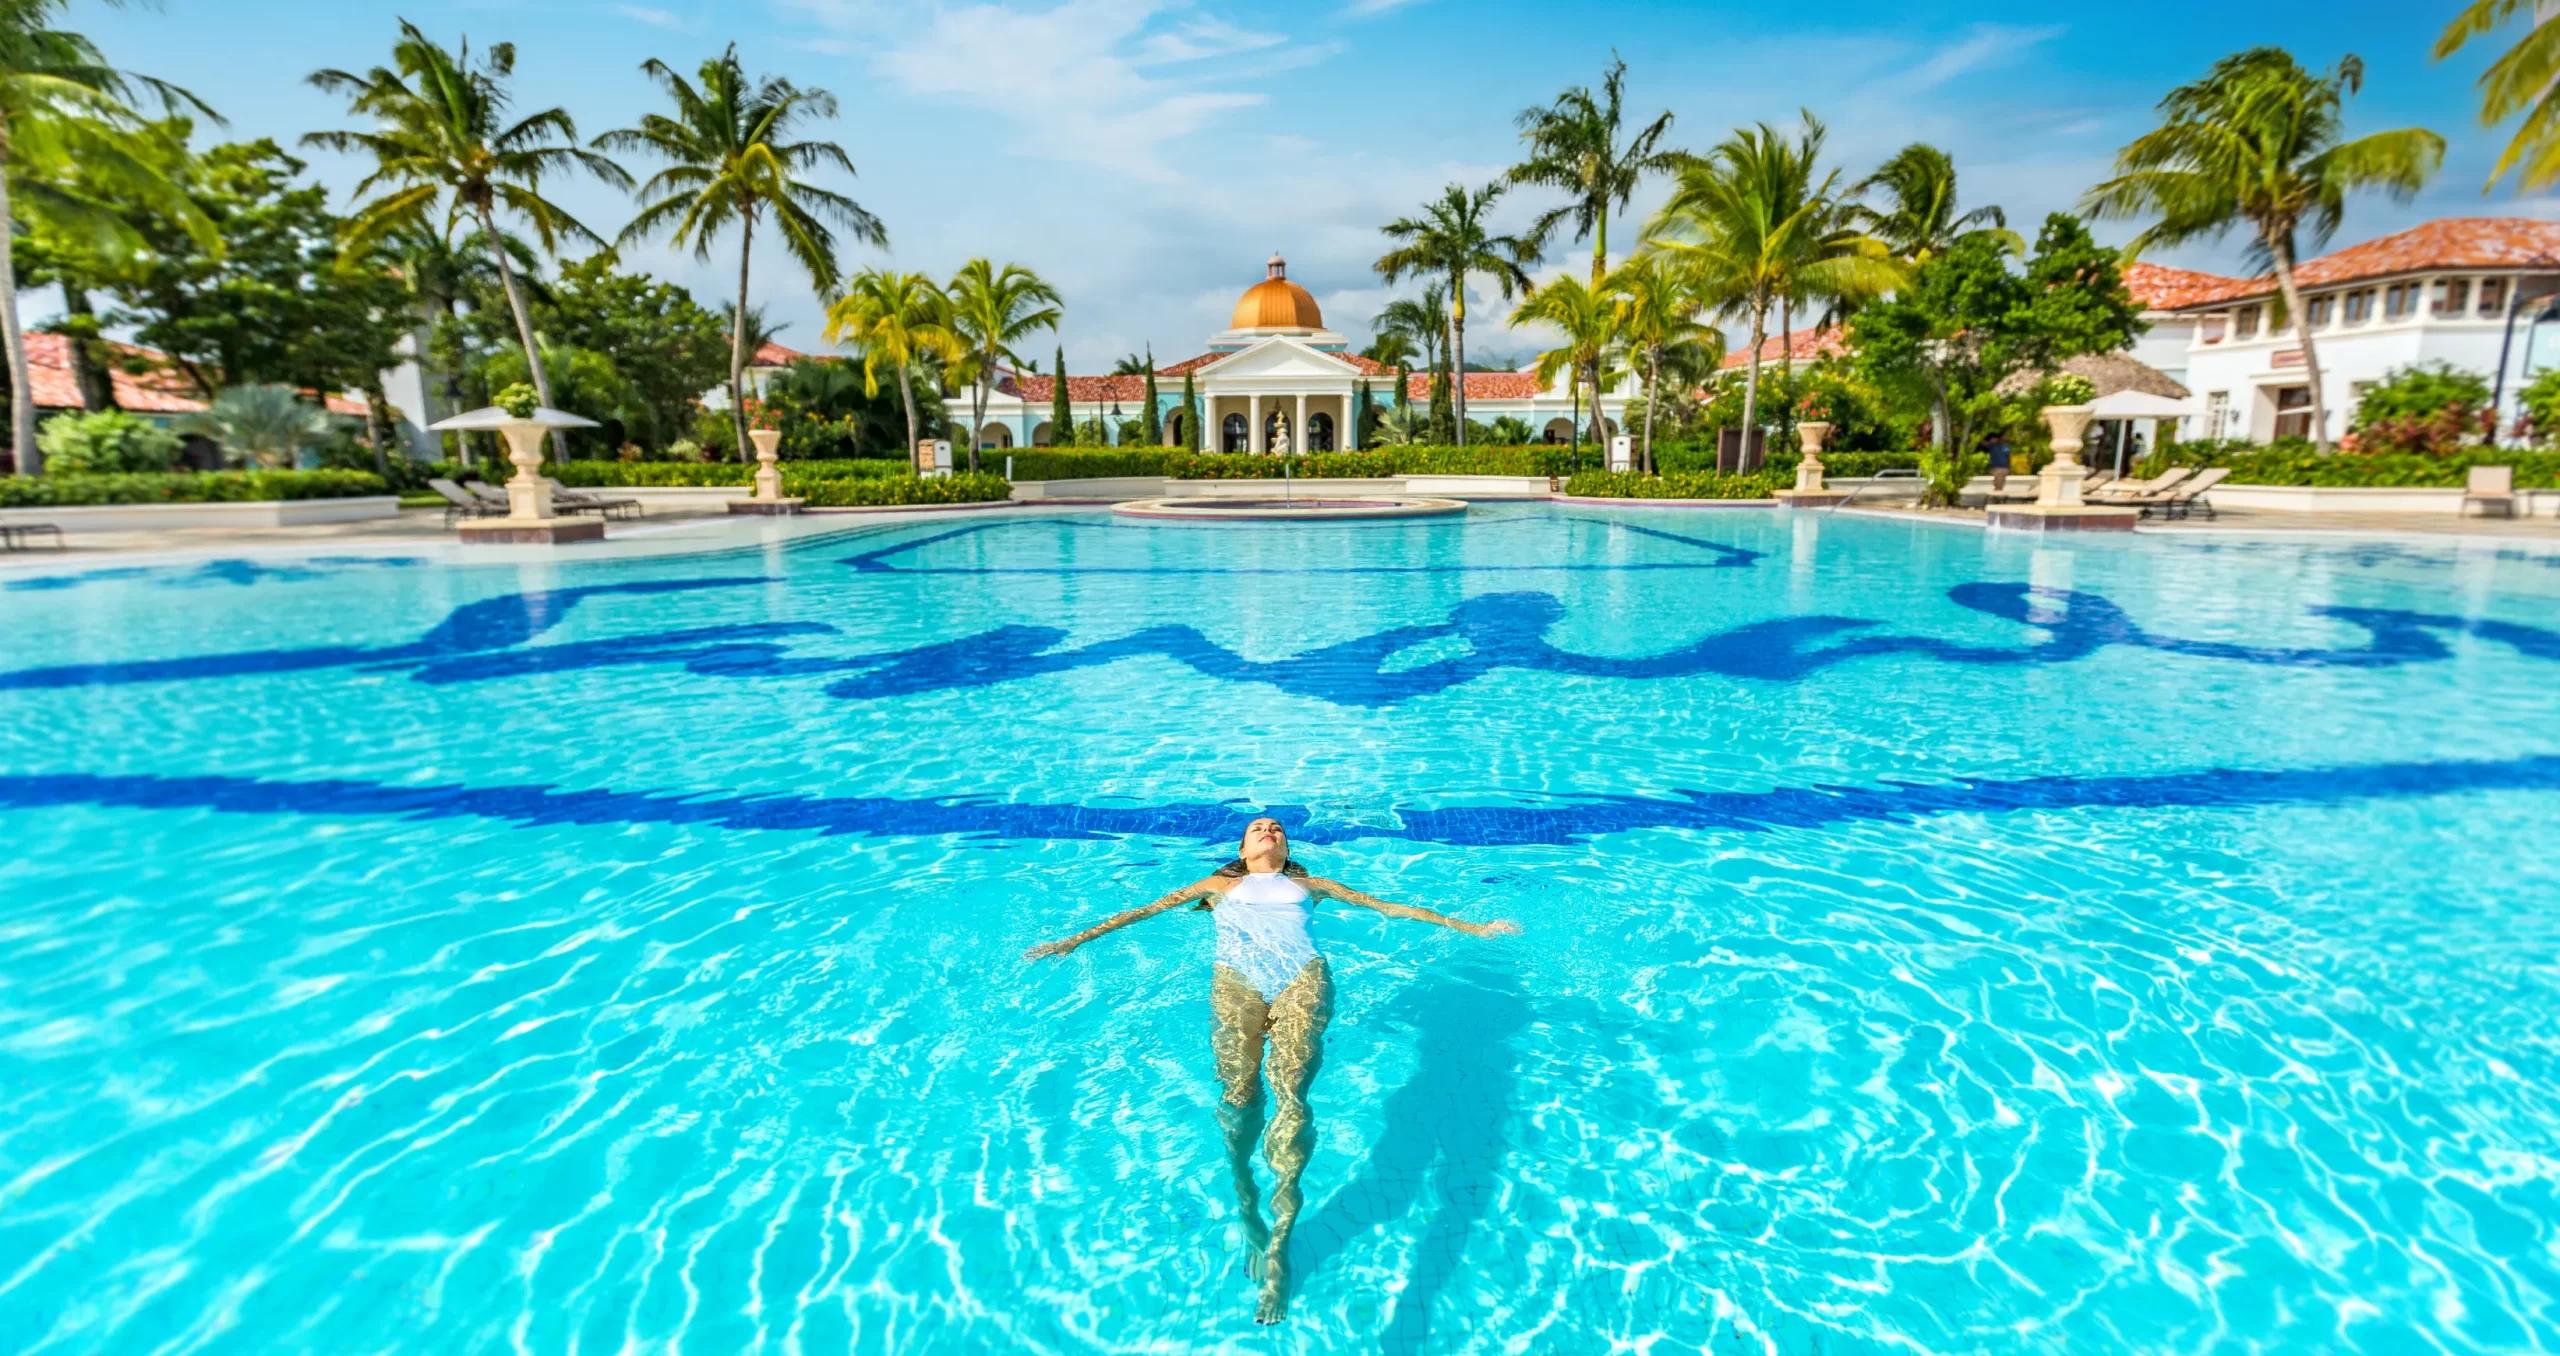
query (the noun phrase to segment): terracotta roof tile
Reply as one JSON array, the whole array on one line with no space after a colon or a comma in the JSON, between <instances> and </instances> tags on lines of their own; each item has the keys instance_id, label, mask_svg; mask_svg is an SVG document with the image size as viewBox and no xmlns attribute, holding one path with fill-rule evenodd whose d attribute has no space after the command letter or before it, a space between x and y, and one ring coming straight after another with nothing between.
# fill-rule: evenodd
<instances>
[{"instance_id":1,"label":"terracotta roof tile","mask_svg":"<svg viewBox=\"0 0 2560 1356\"><path fill-rule=\"evenodd\" d=\"M2547 266L2560 271L2560 222L2507 217L2439 219L2398 233L2344 248L2305 262L2295 270L2298 287L2326 287L2408 273L2451 269ZM2230 280L2221 290L2166 304L2164 308L2183 309L2237 299L2270 296L2278 289L2273 274ZM2126 271L2130 287L2134 268L2146 267L2136 264Z\"/></svg>"},{"instance_id":2,"label":"terracotta roof tile","mask_svg":"<svg viewBox=\"0 0 2560 1356\"><path fill-rule=\"evenodd\" d=\"M1543 394L1533 372L1505 372L1469 372L1465 374L1465 392L1467 400L1528 400ZM1430 374L1426 371L1411 374L1408 384L1408 397L1415 402L1428 401L1430 394Z\"/></svg>"},{"instance_id":3,"label":"terracotta roof tile","mask_svg":"<svg viewBox=\"0 0 2560 1356\"><path fill-rule=\"evenodd\" d=\"M792 362L806 355L775 342L767 341L750 358L749 366L777 368L789 366Z\"/></svg>"},{"instance_id":4,"label":"terracotta roof tile","mask_svg":"<svg viewBox=\"0 0 2560 1356\"><path fill-rule=\"evenodd\" d=\"M1798 362L1809 362L1819 357L1837 355L1847 352L1844 329L1835 326L1794 332L1791 346L1787 335L1769 335L1761 345L1760 356L1764 364L1777 362L1787 356ZM1738 369L1748 365L1748 350L1737 349L1728 353L1720 364L1723 369Z\"/></svg>"},{"instance_id":5,"label":"terracotta roof tile","mask_svg":"<svg viewBox=\"0 0 2560 1356\"><path fill-rule=\"evenodd\" d=\"M1119 402L1135 405L1143 402L1146 378L1142 375L1110 376L1076 376L1070 372L1068 394L1071 403ZM1022 400L1035 403L1047 402L1053 399L1055 378L1050 376L1022 376L1016 379L1017 392Z\"/></svg>"},{"instance_id":6,"label":"terracotta roof tile","mask_svg":"<svg viewBox=\"0 0 2560 1356\"><path fill-rule=\"evenodd\" d=\"M2148 310L2171 310L2221 299L2254 286L2249 280L2135 261L2122 269L2123 280L2134 299Z\"/></svg>"},{"instance_id":7,"label":"terracotta roof tile","mask_svg":"<svg viewBox=\"0 0 2560 1356\"><path fill-rule=\"evenodd\" d=\"M167 355L148 349L119 343L111 345L124 359L150 365L151 370L136 375L120 366L109 369L117 407L136 413L177 414L204 410L204 403L193 396L193 384L168 365ZM25 335L35 405L40 409L78 409L81 403L78 388L70 370L68 340L62 335L32 332Z\"/></svg>"}]
</instances>

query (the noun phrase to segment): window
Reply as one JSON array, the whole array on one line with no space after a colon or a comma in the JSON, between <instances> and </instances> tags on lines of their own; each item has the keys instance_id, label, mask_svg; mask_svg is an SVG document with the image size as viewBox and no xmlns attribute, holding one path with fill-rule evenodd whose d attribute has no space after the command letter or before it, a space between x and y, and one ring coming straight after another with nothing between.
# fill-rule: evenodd
<instances>
[{"instance_id":1,"label":"window","mask_svg":"<svg viewBox=\"0 0 2560 1356\"><path fill-rule=\"evenodd\" d=\"M2242 340L2253 338L2257 332L2259 317L2259 308L2255 306L2246 306L2238 309L2234 314L2234 338Z\"/></svg>"},{"instance_id":2,"label":"window","mask_svg":"<svg viewBox=\"0 0 2560 1356\"><path fill-rule=\"evenodd\" d=\"M2468 279L2438 279L2433 286L2433 294L2430 311L2436 317L2459 317L2468 311L2470 284Z\"/></svg>"},{"instance_id":3,"label":"window","mask_svg":"<svg viewBox=\"0 0 2560 1356\"><path fill-rule=\"evenodd\" d=\"M2404 319L2415 311L2420 297L2421 285L2414 283L2393 284L2384 290L2384 317L2386 321Z\"/></svg>"},{"instance_id":4,"label":"window","mask_svg":"<svg viewBox=\"0 0 2560 1356\"><path fill-rule=\"evenodd\" d=\"M2215 391L2208 394L2202 436L2209 439L2218 439L2225 436L2225 429L2230 413L2230 400L2228 391Z\"/></svg>"},{"instance_id":5,"label":"window","mask_svg":"<svg viewBox=\"0 0 2560 1356\"><path fill-rule=\"evenodd\" d=\"M2278 387L2275 393L2276 416L2272 436L2309 438L2310 434L2310 391L2308 386Z\"/></svg>"},{"instance_id":6,"label":"window","mask_svg":"<svg viewBox=\"0 0 2560 1356\"><path fill-rule=\"evenodd\" d=\"M2308 329L2326 329L2331 325L2335 310L2335 299L2333 295L2324 294L2309 298L2305 305Z\"/></svg>"},{"instance_id":7,"label":"window","mask_svg":"<svg viewBox=\"0 0 2560 1356\"><path fill-rule=\"evenodd\" d=\"M2485 278L2479 283L2478 314L2485 318L2495 318L2504 315L2507 292L2507 280L2503 278Z\"/></svg>"},{"instance_id":8,"label":"window","mask_svg":"<svg viewBox=\"0 0 2560 1356\"><path fill-rule=\"evenodd\" d=\"M2372 289L2362 289L2345 294L2343 305L2344 320L2347 325L2362 325L2371 321L2375 294Z\"/></svg>"}]
</instances>

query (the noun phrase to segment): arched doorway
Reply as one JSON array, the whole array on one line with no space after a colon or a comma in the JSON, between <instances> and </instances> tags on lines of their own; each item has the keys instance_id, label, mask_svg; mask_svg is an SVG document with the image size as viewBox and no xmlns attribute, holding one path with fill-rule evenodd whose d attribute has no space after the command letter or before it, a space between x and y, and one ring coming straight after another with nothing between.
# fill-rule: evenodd
<instances>
[{"instance_id":1,"label":"arched doorway","mask_svg":"<svg viewBox=\"0 0 2560 1356\"><path fill-rule=\"evenodd\" d=\"M1571 419L1562 416L1549 421L1543 431L1542 438L1547 444L1566 443L1572 441L1575 427Z\"/></svg>"},{"instance_id":2,"label":"arched doorway","mask_svg":"<svg viewBox=\"0 0 2560 1356\"><path fill-rule=\"evenodd\" d=\"M1183 411L1177 410L1168 415L1163 423L1164 445L1168 447L1182 447L1185 441L1183 430L1187 416Z\"/></svg>"},{"instance_id":3,"label":"arched doorway","mask_svg":"<svg viewBox=\"0 0 2560 1356\"><path fill-rule=\"evenodd\" d=\"M1246 451L1248 424L1243 414L1229 414L1222 422L1221 450L1232 453Z\"/></svg>"},{"instance_id":4,"label":"arched doorway","mask_svg":"<svg viewBox=\"0 0 2560 1356\"><path fill-rule=\"evenodd\" d=\"M981 428L978 441L981 448L1010 448L1012 444L1012 434L1009 427L1001 423L989 422Z\"/></svg>"},{"instance_id":5,"label":"arched doorway","mask_svg":"<svg viewBox=\"0 0 2560 1356\"><path fill-rule=\"evenodd\" d=\"M1329 413L1320 411L1310 415L1306 432L1306 451L1331 451L1335 449L1335 431L1333 418Z\"/></svg>"},{"instance_id":6,"label":"arched doorway","mask_svg":"<svg viewBox=\"0 0 2560 1356\"><path fill-rule=\"evenodd\" d=\"M1042 447L1054 445L1053 426L1051 422L1043 421L1034 427L1031 437L1031 446Z\"/></svg>"}]
</instances>

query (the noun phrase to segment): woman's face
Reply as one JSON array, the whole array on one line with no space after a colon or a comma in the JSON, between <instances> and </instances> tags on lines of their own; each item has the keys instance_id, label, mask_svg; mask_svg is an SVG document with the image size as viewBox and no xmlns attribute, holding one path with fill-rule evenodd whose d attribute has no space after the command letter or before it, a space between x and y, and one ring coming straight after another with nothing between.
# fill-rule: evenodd
<instances>
[{"instance_id":1,"label":"woman's face","mask_svg":"<svg viewBox=\"0 0 2560 1356\"><path fill-rule=\"evenodd\" d=\"M1285 861L1288 855L1289 845L1286 829L1276 819L1266 817L1253 820L1245 829L1239 856L1248 859L1274 857Z\"/></svg>"}]
</instances>

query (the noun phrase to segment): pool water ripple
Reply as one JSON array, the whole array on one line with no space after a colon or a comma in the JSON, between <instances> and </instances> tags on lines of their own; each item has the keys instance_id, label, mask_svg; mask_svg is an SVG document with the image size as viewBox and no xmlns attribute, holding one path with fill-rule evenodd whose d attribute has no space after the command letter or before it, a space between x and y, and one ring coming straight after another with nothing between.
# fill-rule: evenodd
<instances>
[{"instance_id":1,"label":"pool water ripple","mask_svg":"<svg viewBox=\"0 0 2560 1356\"><path fill-rule=\"evenodd\" d=\"M1094 516L877 529L750 553L552 567L179 569L3 591L16 672L330 646L414 647L461 609L608 585L473 656L735 627L796 627L784 654L827 662L1042 626L1089 647L1172 626L1258 664L1448 617L1562 558L1627 566L1540 578L1560 650L1628 658L1812 614L1954 646L2032 646L2048 628L1956 602L1968 584L2097 597L2147 632L2214 645L2338 649L2368 635L2323 608L2454 617L2436 653L2365 668L2111 645L2059 662L1986 668L1916 649L1793 674L1494 671L1382 705L1347 704L1152 656L867 699L828 695L829 673L699 671L668 657L421 682L405 669L332 665L0 691L0 799L16 849L0 866L0 1332L9 1351L1049 1351L2503 1352L2560 1346L2560 867L2537 849L2560 807L2559 663L2507 638L2552 628L2560 576L2529 551L2175 541L2044 544L1848 519L1480 507L1463 523L1102 529ZM1493 943L1326 909L1316 925L1342 989L1320 1079L1292 1320L1257 1331L1212 1114L1204 917L1175 913L1041 967L1020 951L1196 876L1253 807L1293 806L1313 866L1379 894L1526 926ZM1154 831L1058 828L1190 806ZM588 812L522 813L537 787Z\"/></svg>"}]
</instances>

